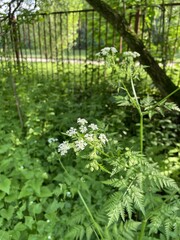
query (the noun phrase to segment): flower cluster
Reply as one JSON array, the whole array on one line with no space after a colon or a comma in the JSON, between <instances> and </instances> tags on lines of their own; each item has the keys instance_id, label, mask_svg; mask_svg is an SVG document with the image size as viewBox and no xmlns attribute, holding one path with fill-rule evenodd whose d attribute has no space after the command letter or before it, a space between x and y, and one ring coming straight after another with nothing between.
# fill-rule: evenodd
<instances>
[{"instance_id":1,"label":"flower cluster","mask_svg":"<svg viewBox=\"0 0 180 240\"><path fill-rule=\"evenodd\" d=\"M58 139L56 138L49 138L48 141L49 144L53 143L58 141Z\"/></svg>"},{"instance_id":2,"label":"flower cluster","mask_svg":"<svg viewBox=\"0 0 180 240\"><path fill-rule=\"evenodd\" d=\"M136 58L140 56L140 54L136 52L127 51L123 53L123 56L126 57Z\"/></svg>"},{"instance_id":3,"label":"flower cluster","mask_svg":"<svg viewBox=\"0 0 180 240\"><path fill-rule=\"evenodd\" d=\"M93 145L97 147L98 146L100 147L108 142L108 140L105 134L103 133L99 133L99 129L97 125L93 123L90 124L89 125L87 120L82 118L78 118L77 120L78 128L71 127L69 130L67 130L65 134L70 137L71 137L73 141L69 142L70 141L65 141L58 145L58 152L59 152L61 156L65 156L68 152L68 150L73 149L76 153L83 150L89 145L93 146Z\"/></svg>"},{"instance_id":4,"label":"flower cluster","mask_svg":"<svg viewBox=\"0 0 180 240\"><path fill-rule=\"evenodd\" d=\"M71 147L70 146L68 142L66 141L65 141L58 146L58 151L61 155L62 156L66 155L66 154Z\"/></svg>"},{"instance_id":5,"label":"flower cluster","mask_svg":"<svg viewBox=\"0 0 180 240\"><path fill-rule=\"evenodd\" d=\"M100 52L96 54L96 56L101 57L105 57L109 55L109 54L112 55L117 53L118 52L116 48L114 47L106 47L102 49L101 50Z\"/></svg>"}]
</instances>

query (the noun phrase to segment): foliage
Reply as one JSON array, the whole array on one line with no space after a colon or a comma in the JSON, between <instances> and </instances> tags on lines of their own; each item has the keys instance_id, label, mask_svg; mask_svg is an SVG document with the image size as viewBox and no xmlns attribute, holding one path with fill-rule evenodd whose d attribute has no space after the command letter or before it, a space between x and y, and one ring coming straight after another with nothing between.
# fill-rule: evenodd
<instances>
[{"instance_id":1,"label":"foliage","mask_svg":"<svg viewBox=\"0 0 180 240\"><path fill-rule=\"evenodd\" d=\"M178 239L180 234L179 227L179 215L178 186L170 175L178 181L179 177L177 168L179 150L178 137L178 112L175 112L175 106L168 103L159 106L159 100L147 95L139 102L143 111L151 112L149 120L148 113L144 118L143 153L140 153L139 126L139 116L133 104L134 98L129 99L117 78L117 69L112 66L113 60L109 54L110 65L105 66L110 73L106 79L113 74L114 78L113 83L103 80L104 72L93 71L97 81L93 84L77 72L77 78L81 78L81 82L77 82L74 90L73 85L75 76L64 67L64 72L51 79L48 74L42 76L28 65L24 66L26 70L23 75L9 62L1 73L0 111L3 112L0 116L1 147L0 152L0 200L0 236L5 240L61 239L66 240L78 239L86 240L97 239ZM20 125L16 102L18 96L23 119L23 129ZM126 77L126 74L122 73L119 80L124 82L133 96L131 85ZM71 147L66 154L62 155L62 144L69 141ZM134 86L141 91L140 81L133 76ZM127 58L128 66L133 70L134 64L132 59ZM79 140L86 140L87 145L76 145ZM160 148L159 142L165 143L161 152L154 147ZM91 79L92 70L89 66L88 78ZM82 132L82 125L87 127L88 132ZM72 135L72 127L77 129L77 134ZM126 65L123 61L122 70L127 72ZM12 82L16 83L16 92L13 91ZM82 124L82 118L86 119L88 123ZM144 74L141 67L139 78ZM84 146L83 150L77 149L77 146ZM87 141L87 133L91 134L89 140ZM81 87L84 81L84 92ZM172 109L169 114L167 108ZM75 122L80 117L81 121ZM145 94L145 89L141 97Z\"/></svg>"}]
</instances>

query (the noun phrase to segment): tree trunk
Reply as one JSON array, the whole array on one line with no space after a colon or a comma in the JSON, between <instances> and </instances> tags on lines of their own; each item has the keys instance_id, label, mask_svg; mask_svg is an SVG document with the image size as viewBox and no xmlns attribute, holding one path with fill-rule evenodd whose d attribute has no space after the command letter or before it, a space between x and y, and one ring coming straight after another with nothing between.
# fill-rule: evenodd
<instances>
[{"instance_id":1,"label":"tree trunk","mask_svg":"<svg viewBox=\"0 0 180 240\"><path fill-rule=\"evenodd\" d=\"M123 15L114 10L107 4L104 1L100 0L86 0L89 4L103 16L120 34L126 42L131 50L134 51L138 52L140 55L139 60L141 64L146 66L145 70L150 76L155 85L160 91L161 93L164 97L168 95L177 89L177 88L171 80L166 74L164 70L158 65L158 63L152 56L146 48L142 40L138 38L136 34L131 30L126 20ZM180 106L180 91L177 91L177 92L172 95L171 95L170 99L176 103Z\"/></svg>"}]
</instances>

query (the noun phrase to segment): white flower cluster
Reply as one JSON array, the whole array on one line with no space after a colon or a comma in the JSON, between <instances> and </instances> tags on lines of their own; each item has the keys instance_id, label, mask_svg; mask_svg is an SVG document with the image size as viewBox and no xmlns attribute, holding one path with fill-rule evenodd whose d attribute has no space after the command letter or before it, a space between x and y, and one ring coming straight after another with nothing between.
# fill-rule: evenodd
<instances>
[{"instance_id":1,"label":"white flower cluster","mask_svg":"<svg viewBox=\"0 0 180 240\"><path fill-rule=\"evenodd\" d=\"M71 127L67 132L66 130L66 134L71 137L72 136L77 134L77 130L75 128Z\"/></svg>"},{"instance_id":2,"label":"white flower cluster","mask_svg":"<svg viewBox=\"0 0 180 240\"><path fill-rule=\"evenodd\" d=\"M67 132L66 130L66 135L67 135L73 139L74 140L71 144L69 141L65 141L58 145L58 151L62 157L63 156L66 155L69 149L70 151L71 147L76 152L78 152L84 150L88 144L95 142L96 144L100 143L102 146L102 144L106 144L108 141L108 140L105 134L102 133L98 134L98 130L99 130L98 126L96 124L92 123L88 125L88 121L87 120L82 118L78 118L77 120L77 124L79 125L78 129L71 127Z\"/></svg>"},{"instance_id":3,"label":"white flower cluster","mask_svg":"<svg viewBox=\"0 0 180 240\"><path fill-rule=\"evenodd\" d=\"M112 54L110 55L114 54L118 52L116 48L114 47L106 47L102 49L101 50L100 52L96 54L96 56L101 57L103 56L104 57L110 54Z\"/></svg>"},{"instance_id":4,"label":"white flower cluster","mask_svg":"<svg viewBox=\"0 0 180 240\"><path fill-rule=\"evenodd\" d=\"M127 51L123 53L124 58L125 57L129 57L136 58L140 56L140 54L136 52Z\"/></svg>"},{"instance_id":5,"label":"white flower cluster","mask_svg":"<svg viewBox=\"0 0 180 240\"><path fill-rule=\"evenodd\" d=\"M62 156L66 155L68 151L71 147L68 141L65 141L58 146L58 151L61 155Z\"/></svg>"},{"instance_id":6,"label":"white flower cluster","mask_svg":"<svg viewBox=\"0 0 180 240\"><path fill-rule=\"evenodd\" d=\"M84 150L87 145L87 143L82 139L75 141L76 150L75 148L76 151Z\"/></svg>"},{"instance_id":7,"label":"white flower cluster","mask_svg":"<svg viewBox=\"0 0 180 240\"><path fill-rule=\"evenodd\" d=\"M59 140L56 138L49 138L48 141L49 145L50 144L54 142L57 142Z\"/></svg>"}]
</instances>

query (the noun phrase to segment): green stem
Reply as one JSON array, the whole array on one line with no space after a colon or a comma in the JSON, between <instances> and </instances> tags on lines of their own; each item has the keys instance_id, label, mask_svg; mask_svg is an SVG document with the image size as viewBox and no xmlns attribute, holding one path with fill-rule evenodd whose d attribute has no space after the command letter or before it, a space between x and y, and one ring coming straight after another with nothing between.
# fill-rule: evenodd
<instances>
[{"instance_id":1,"label":"green stem","mask_svg":"<svg viewBox=\"0 0 180 240\"><path fill-rule=\"evenodd\" d=\"M85 201L80 191L78 191L79 196L83 204L86 209L86 210L88 213L93 224L95 228L102 240L104 239L101 232L100 228L96 221L94 219L92 214ZM99 238L97 234L98 240Z\"/></svg>"},{"instance_id":2,"label":"green stem","mask_svg":"<svg viewBox=\"0 0 180 240\"><path fill-rule=\"evenodd\" d=\"M139 103L138 99L134 85L132 78L131 80L131 84L133 92L136 102L136 103L135 105L139 113L140 119L140 151L142 155L143 152L143 118L144 116L142 112L141 107Z\"/></svg>"},{"instance_id":3,"label":"green stem","mask_svg":"<svg viewBox=\"0 0 180 240\"><path fill-rule=\"evenodd\" d=\"M162 105L167 99L175 93L179 91L180 89L180 87L178 88L168 95L155 104L150 107L147 112L144 112L144 116L146 113L147 115L149 111L154 109L158 106Z\"/></svg>"},{"instance_id":4,"label":"green stem","mask_svg":"<svg viewBox=\"0 0 180 240\"><path fill-rule=\"evenodd\" d=\"M171 96L175 93L179 91L180 89L180 87L179 87L176 89L168 95L161 100L157 103L159 105L165 101ZM155 104L155 106L156 106L156 105ZM153 107L154 107L154 106L153 105Z\"/></svg>"},{"instance_id":5,"label":"green stem","mask_svg":"<svg viewBox=\"0 0 180 240\"><path fill-rule=\"evenodd\" d=\"M96 231L95 232L96 235L98 240L100 240L101 237L101 240L103 240L104 239L102 233L98 224L93 217L93 216L84 199L80 191L78 189L78 194L83 204L86 209L87 212L90 217L91 221L93 224ZM60 164L64 171L69 175L70 175L64 166L60 159L59 160ZM97 230L97 234L96 232ZM99 237L100 235L100 239Z\"/></svg>"},{"instance_id":6,"label":"green stem","mask_svg":"<svg viewBox=\"0 0 180 240\"><path fill-rule=\"evenodd\" d=\"M139 239L137 240L143 240L146 226L147 222L146 218L142 223L141 231L139 237Z\"/></svg>"},{"instance_id":7,"label":"green stem","mask_svg":"<svg viewBox=\"0 0 180 240\"><path fill-rule=\"evenodd\" d=\"M140 113L140 151L142 155L143 151L143 117L144 117L141 111Z\"/></svg>"}]
</instances>

